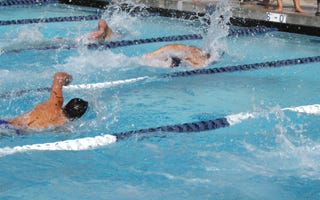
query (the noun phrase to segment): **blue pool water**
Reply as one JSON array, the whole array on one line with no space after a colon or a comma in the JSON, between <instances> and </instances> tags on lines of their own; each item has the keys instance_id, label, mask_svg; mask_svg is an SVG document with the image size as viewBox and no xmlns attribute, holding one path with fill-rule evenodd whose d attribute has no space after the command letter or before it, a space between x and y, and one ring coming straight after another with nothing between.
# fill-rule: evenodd
<instances>
[{"instance_id":1,"label":"blue pool water","mask_svg":"<svg viewBox=\"0 0 320 200\"><path fill-rule=\"evenodd\" d=\"M73 75L72 85L100 83L117 81L121 84L90 89L64 89L65 102L74 97L80 97L89 101L90 108L83 118L66 125L62 130L56 131L27 132L23 137L1 129L5 135L0 138L0 199L188 199L319 199L320 165L319 111L314 109L316 113L296 112L285 109L319 104L319 63L206 75L165 78L157 75L193 69L188 67L173 69L147 66L141 62L140 55L156 49L166 43L152 43L105 50L89 50L85 48L49 50L30 50L17 53L4 53L0 55L0 93L51 86L53 74L57 71L65 71ZM197 33L210 35L205 39L178 42L201 47L210 45L213 53L225 52L220 58L204 68L212 68L315 56L319 56L319 37L314 37L278 32L236 37L225 37L226 28L209 27L198 22L160 17L133 17L121 12L105 16L111 27L118 31L125 40ZM195 133L174 133L160 132L132 136L120 141L94 149L76 151L18 151L17 146L52 143L83 138L92 138L105 134L115 134L119 132L233 116L240 113L255 114L250 118L225 128ZM95 21L0 26L0 49L15 49L45 42L55 37L78 37L96 28ZM22 6L0 8L1 20L78 15L89 15L97 11L92 8L58 5ZM25 112L48 97L48 92L30 92L23 95L0 98L0 117L6 119ZM120 81L147 77L142 80L125 83Z\"/></svg>"}]
</instances>

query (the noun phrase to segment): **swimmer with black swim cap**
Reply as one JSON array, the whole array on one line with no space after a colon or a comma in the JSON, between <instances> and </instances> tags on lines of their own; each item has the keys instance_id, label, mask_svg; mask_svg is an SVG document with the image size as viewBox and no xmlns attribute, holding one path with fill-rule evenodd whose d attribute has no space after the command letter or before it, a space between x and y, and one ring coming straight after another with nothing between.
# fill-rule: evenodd
<instances>
[{"instance_id":1,"label":"swimmer with black swim cap","mask_svg":"<svg viewBox=\"0 0 320 200\"><path fill-rule=\"evenodd\" d=\"M165 62L169 61L169 67L172 67L170 68L181 66L182 63L186 63L196 68L201 67L207 65L210 59L210 55L199 48L195 46L190 46L182 44L170 44L163 46L156 50L152 52L143 55L143 57L148 58L152 58L161 60Z\"/></svg>"},{"instance_id":2,"label":"swimmer with black swim cap","mask_svg":"<svg viewBox=\"0 0 320 200\"><path fill-rule=\"evenodd\" d=\"M177 67L179 67L182 61L180 58L176 57L172 57L171 59L171 63L170 67L172 68Z\"/></svg>"},{"instance_id":3,"label":"swimmer with black swim cap","mask_svg":"<svg viewBox=\"0 0 320 200\"><path fill-rule=\"evenodd\" d=\"M75 99L71 99L65 106L64 105L63 112L68 119L72 121L81 117L86 111L88 107L88 102L83 100L79 98L73 98Z\"/></svg>"},{"instance_id":4,"label":"swimmer with black swim cap","mask_svg":"<svg viewBox=\"0 0 320 200\"><path fill-rule=\"evenodd\" d=\"M54 74L54 79L49 99L37 105L30 111L12 119L6 121L11 124L19 127L26 128L47 128L53 126L59 126L64 124L69 121L79 118L85 113L88 107L88 102L85 101L79 98L75 98L71 100L63 107L63 102L64 100L62 91L62 87L68 85L72 81L72 76L64 72L58 72Z\"/></svg>"}]
</instances>

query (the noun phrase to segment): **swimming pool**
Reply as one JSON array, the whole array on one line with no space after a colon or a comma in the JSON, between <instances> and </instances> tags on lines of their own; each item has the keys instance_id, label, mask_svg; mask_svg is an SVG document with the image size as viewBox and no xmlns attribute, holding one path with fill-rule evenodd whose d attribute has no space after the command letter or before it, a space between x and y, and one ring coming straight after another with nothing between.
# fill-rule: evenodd
<instances>
[{"instance_id":1,"label":"swimming pool","mask_svg":"<svg viewBox=\"0 0 320 200\"><path fill-rule=\"evenodd\" d=\"M319 115L291 111L285 109L319 104L318 63L252 70L183 76L162 76L176 72L192 71L192 68L171 69L145 66L140 61L140 55L166 44L157 42L147 44L100 50L88 50L84 48L21 51L17 53L3 53L0 57L1 94L10 91L50 87L55 71L66 71L74 76L72 85L106 83L104 88L82 89L64 88L65 102L76 96L89 100L90 108L83 118L70 124L58 132L46 131L29 133L23 136L16 136L10 132L0 140L1 155L0 190L0 199L182 199L319 199L319 125ZM214 34L209 38L220 58L205 69L299 58L319 56L319 37L314 37L278 32L224 38L227 32L225 28L206 31L205 25L197 22L153 16L135 17L120 12L113 15L105 15L111 26L122 34L122 39L128 40L186 34ZM236 124L214 130L191 133L159 132L131 136L117 142L94 149L79 151L30 151L9 153L8 147L24 147L28 145L52 143L83 138L93 138L97 136L155 127L209 120L240 114L252 116ZM95 28L97 21L82 21L0 26L0 49L17 48L58 37L76 37ZM51 4L40 6L1 7L1 20L31 18L28 14L43 18L74 15L89 15L95 13L95 9ZM48 97L48 92L31 92L21 95L14 95L0 99L1 118L9 118L25 112ZM187 40L180 43L204 46L204 40ZM3 10L15 11L18 15L2 17Z\"/></svg>"}]
</instances>

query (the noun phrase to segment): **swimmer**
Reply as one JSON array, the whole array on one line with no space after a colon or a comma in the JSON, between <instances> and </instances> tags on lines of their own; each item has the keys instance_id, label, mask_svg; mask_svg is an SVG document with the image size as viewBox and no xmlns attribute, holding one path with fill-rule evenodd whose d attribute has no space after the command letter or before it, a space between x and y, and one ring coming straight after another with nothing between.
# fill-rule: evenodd
<instances>
[{"instance_id":1,"label":"swimmer","mask_svg":"<svg viewBox=\"0 0 320 200\"><path fill-rule=\"evenodd\" d=\"M143 58L149 59L152 58L157 59L163 61L163 64L167 65L167 66L172 68L174 67L178 67L185 63L186 65L190 65L196 68L204 66L209 62L210 55L199 48L195 46L189 46L182 44L169 44L164 46L163 46L153 52L149 53L143 55Z\"/></svg>"},{"instance_id":2,"label":"swimmer","mask_svg":"<svg viewBox=\"0 0 320 200\"><path fill-rule=\"evenodd\" d=\"M104 19L100 19L98 23L98 30L93 32L89 33L88 39L92 40L96 40L101 43L101 42L105 42L111 39L111 38L114 34L113 30L110 28Z\"/></svg>"},{"instance_id":3,"label":"swimmer","mask_svg":"<svg viewBox=\"0 0 320 200\"><path fill-rule=\"evenodd\" d=\"M27 38L22 41L14 42L12 45L10 42L8 46L6 43L6 46L0 47L0 55L4 53L11 52L18 52L26 50L36 49L59 48L59 47L64 48L72 48L80 45L86 45L93 42L103 43L114 38L118 38L120 34L114 32L108 25L104 19L100 19L98 23L98 30L93 32L83 34L74 38L72 37L57 37L50 39L46 39L41 37L37 38Z\"/></svg>"},{"instance_id":4,"label":"swimmer","mask_svg":"<svg viewBox=\"0 0 320 200\"><path fill-rule=\"evenodd\" d=\"M12 119L6 120L0 120L0 125L12 125L20 128L48 128L54 126L59 126L64 124L69 121L79 118L86 112L89 103L79 98L75 98L71 100L63 107L64 97L63 99L62 87L68 85L72 80L72 76L64 72L57 72L54 76L54 80L52 85L51 92L49 99L37 105L31 110L23 114Z\"/></svg>"},{"instance_id":5,"label":"swimmer","mask_svg":"<svg viewBox=\"0 0 320 200\"><path fill-rule=\"evenodd\" d=\"M97 41L99 43L103 43L111 39L115 35L113 31L108 25L104 19L100 19L98 23L98 30L96 31L91 32L85 35L80 36L75 38L67 37L58 37L53 39L53 41L60 41L64 42L69 41L78 43L87 44L93 41Z\"/></svg>"}]
</instances>

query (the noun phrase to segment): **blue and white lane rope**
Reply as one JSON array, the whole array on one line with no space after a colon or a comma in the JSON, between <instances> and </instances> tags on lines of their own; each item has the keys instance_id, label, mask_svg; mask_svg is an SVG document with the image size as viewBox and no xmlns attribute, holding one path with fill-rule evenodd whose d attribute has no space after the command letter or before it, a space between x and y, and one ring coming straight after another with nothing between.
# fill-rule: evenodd
<instances>
[{"instance_id":1,"label":"blue and white lane rope","mask_svg":"<svg viewBox=\"0 0 320 200\"><path fill-rule=\"evenodd\" d=\"M0 148L0 157L6 156L12 154L33 151L76 151L89 150L99 148L116 142L120 140L125 139L133 135L142 134L148 134L158 132L171 132L182 133L199 132L217 129L232 126L236 124L240 123L245 120L254 118L260 116L259 113L238 113L240 114L229 115L225 117L209 120L188 123L164 126L157 127L137 130L124 132L113 134L103 134L98 136L92 137L88 137L48 143L35 144L11 147L6 147ZM315 105L310 105L294 107L290 107L281 109L283 111L289 110L290 111L303 113L310 114L320 114L320 104L313 104Z\"/></svg>"},{"instance_id":2,"label":"blue and white lane rope","mask_svg":"<svg viewBox=\"0 0 320 200\"><path fill-rule=\"evenodd\" d=\"M66 90L74 90L93 89L99 89L103 88L114 87L120 85L132 83L144 80L148 80L152 78L153 77L147 76L142 76L144 77L140 77L129 79L120 80L114 81L110 81L98 83L88 84L83 84L64 86L65 91ZM20 96L33 92L50 92L52 88L48 87L43 87L45 88L41 88L22 90L6 92L0 94L0 98L8 98L14 96Z\"/></svg>"},{"instance_id":3,"label":"blue and white lane rope","mask_svg":"<svg viewBox=\"0 0 320 200\"><path fill-rule=\"evenodd\" d=\"M59 3L59 0L10 0L6 1L0 1L0 6L5 6L22 5L31 5L44 4L48 4Z\"/></svg>"},{"instance_id":4,"label":"blue and white lane rope","mask_svg":"<svg viewBox=\"0 0 320 200\"><path fill-rule=\"evenodd\" d=\"M320 62L320 56L315 56L313 57L307 57L301 58L280 60L268 62L263 62L259 63L238 65L232 66L228 66L216 68L205 68L186 71L182 71L163 74L152 76L146 76L128 79L122 80L102 82L100 83L87 84L71 85L64 87L66 90L89 89L95 89L112 87L120 85L132 83L140 81L146 80L177 77L182 77L198 75L206 74L229 73L239 71L243 71L256 70L266 68L271 68L287 66L294 65L306 64ZM42 88L5 92L0 94L0 98L8 98L14 96L20 96L32 92L49 92L51 88L47 87Z\"/></svg>"}]
</instances>

